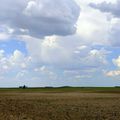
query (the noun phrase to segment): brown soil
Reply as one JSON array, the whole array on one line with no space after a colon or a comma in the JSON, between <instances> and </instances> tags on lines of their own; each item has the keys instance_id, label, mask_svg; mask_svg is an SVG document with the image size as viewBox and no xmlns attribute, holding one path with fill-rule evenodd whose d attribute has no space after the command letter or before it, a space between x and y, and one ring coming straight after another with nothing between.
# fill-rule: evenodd
<instances>
[{"instance_id":1,"label":"brown soil","mask_svg":"<svg viewBox=\"0 0 120 120\"><path fill-rule=\"evenodd\" d=\"M0 93L0 120L120 120L120 94L110 94L104 93L106 94L100 93Z\"/></svg>"}]
</instances>

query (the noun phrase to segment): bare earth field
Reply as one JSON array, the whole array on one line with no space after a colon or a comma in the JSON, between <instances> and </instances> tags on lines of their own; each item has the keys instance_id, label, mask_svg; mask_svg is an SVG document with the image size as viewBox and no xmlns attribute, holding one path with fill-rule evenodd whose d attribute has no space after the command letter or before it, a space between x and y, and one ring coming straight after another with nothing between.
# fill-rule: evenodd
<instances>
[{"instance_id":1,"label":"bare earth field","mask_svg":"<svg viewBox=\"0 0 120 120\"><path fill-rule=\"evenodd\" d=\"M0 91L0 120L120 120L120 94L118 93L101 93L89 92L91 93L85 92L27 92L9 91Z\"/></svg>"}]
</instances>

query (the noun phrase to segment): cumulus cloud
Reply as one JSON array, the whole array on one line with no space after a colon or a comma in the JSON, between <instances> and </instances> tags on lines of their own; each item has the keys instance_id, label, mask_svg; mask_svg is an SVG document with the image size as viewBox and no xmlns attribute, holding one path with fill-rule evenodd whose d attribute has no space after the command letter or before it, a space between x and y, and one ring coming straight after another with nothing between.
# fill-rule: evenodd
<instances>
[{"instance_id":1,"label":"cumulus cloud","mask_svg":"<svg viewBox=\"0 0 120 120\"><path fill-rule=\"evenodd\" d=\"M80 42L80 40L75 39L73 42L73 39L69 39L72 37L64 37L52 36L48 36L50 37L45 37L45 39L43 40L37 40L37 39L33 41L32 39L26 37L23 38L26 39L27 48L29 52L30 56L32 56L33 60L34 58L36 62L40 64L44 64L48 65L53 66L59 69L74 69L89 68L104 67L106 64L107 66L107 60L106 56L110 53L107 50L103 49L94 49L90 46L88 46Z\"/></svg>"},{"instance_id":2,"label":"cumulus cloud","mask_svg":"<svg viewBox=\"0 0 120 120\"><path fill-rule=\"evenodd\" d=\"M109 14L110 19L109 20L110 22L109 27L110 25L108 32L105 34L107 34L107 38L106 39L108 40L108 44L109 44L115 47L119 47L120 45L120 41L119 37L120 39L120 33L119 35L120 31L120 18L119 20L120 16L120 6L119 8L120 4L120 0L116 0L118 1L112 3L112 2L105 1L101 3L90 3L89 5L93 8L97 9L104 13L110 13ZM106 14L107 17L108 14ZM111 18L110 16L111 14Z\"/></svg>"},{"instance_id":3,"label":"cumulus cloud","mask_svg":"<svg viewBox=\"0 0 120 120\"><path fill-rule=\"evenodd\" d=\"M120 67L120 55L117 59L113 59L113 63L118 67Z\"/></svg>"},{"instance_id":4,"label":"cumulus cloud","mask_svg":"<svg viewBox=\"0 0 120 120\"><path fill-rule=\"evenodd\" d=\"M111 77L120 76L120 56L118 56L118 58L112 60L113 64L118 68L115 70L113 70L106 72L105 73L106 76Z\"/></svg>"},{"instance_id":5,"label":"cumulus cloud","mask_svg":"<svg viewBox=\"0 0 120 120\"><path fill-rule=\"evenodd\" d=\"M37 82L46 79L51 81L52 80L71 80L73 83L73 80L85 79L89 79L93 77L95 78L99 73L101 74L102 69L108 65L108 61L107 57L109 53L106 49L101 46L95 46L96 44L105 45L107 44L106 37L107 39L107 34L109 27L109 23L106 19L106 15L92 8L87 5L90 1L79 1L77 0L83 10L81 11L78 5L72 0L51 0L53 1L47 0L19 0L15 1L11 0L2 0L0 6L0 39L6 39L12 35L20 40L22 40L26 43L27 53L25 54L19 50L15 50L12 54L6 56L6 52L2 50L0 52L0 75L5 77L7 73L8 78L11 78L11 76L16 79L21 81L24 80L37 80ZM82 13L79 18L79 12ZM77 18L79 20L76 25ZM76 34L75 34L76 28L77 30ZM0 79L4 78L2 76Z\"/></svg>"},{"instance_id":6,"label":"cumulus cloud","mask_svg":"<svg viewBox=\"0 0 120 120\"><path fill-rule=\"evenodd\" d=\"M10 0L1 0L0 9L0 25L4 25L9 27L9 28L13 29L13 33L16 35L17 34L28 35L36 37L43 37L49 35L55 35L53 34L60 35L65 35L74 34L76 30L76 29L75 25L79 15L80 9L78 5L73 1L75 0L59 0L61 1L54 0L50 1L52 0L16 0L18 1Z\"/></svg>"},{"instance_id":7,"label":"cumulus cloud","mask_svg":"<svg viewBox=\"0 0 120 120\"><path fill-rule=\"evenodd\" d=\"M111 77L120 76L120 70L115 70L107 72L106 71L106 76Z\"/></svg>"},{"instance_id":8,"label":"cumulus cloud","mask_svg":"<svg viewBox=\"0 0 120 120\"><path fill-rule=\"evenodd\" d=\"M120 9L120 6L119 8L120 4L120 0L116 0L118 1L115 3L113 3L109 2L109 3L105 1L101 3L96 4L92 3L90 3L90 6L96 9L98 9L103 12L110 13L114 16L116 17L120 17L120 11L119 13Z\"/></svg>"},{"instance_id":9,"label":"cumulus cloud","mask_svg":"<svg viewBox=\"0 0 120 120\"><path fill-rule=\"evenodd\" d=\"M20 69L25 69L29 63L30 59L29 61L30 58L29 57L25 57L23 53L21 51L17 50L14 51L13 54L12 54L8 56L5 55L5 51L4 50L0 50L0 71L4 72L2 73L9 71L9 70Z\"/></svg>"},{"instance_id":10,"label":"cumulus cloud","mask_svg":"<svg viewBox=\"0 0 120 120\"><path fill-rule=\"evenodd\" d=\"M21 51L17 50L15 50L12 54L6 55L5 51L4 50L0 50L0 77L1 75L0 80L6 79L19 80L29 80L27 79L32 80L33 78L37 78L37 80L41 80L39 79L45 80L49 79L50 80L55 80L57 79L57 75L53 69L43 65L44 64L40 65L38 62L38 64L34 61L35 60L30 57L32 56L25 56Z\"/></svg>"}]
</instances>

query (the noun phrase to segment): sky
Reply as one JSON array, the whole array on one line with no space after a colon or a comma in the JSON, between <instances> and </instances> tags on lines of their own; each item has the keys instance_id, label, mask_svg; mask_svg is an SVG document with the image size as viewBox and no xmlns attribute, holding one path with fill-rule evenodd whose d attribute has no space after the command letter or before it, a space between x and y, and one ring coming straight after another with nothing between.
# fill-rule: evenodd
<instances>
[{"instance_id":1,"label":"sky","mask_svg":"<svg viewBox=\"0 0 120 120\"><path fill-rule=\"evenodd\" d=\"M1 0L0 9L0 75L0 87L17 87L25 84L30 87L58 86L120 86L120 6L120 0L56 0Z\"/></svg>"}]
</instances>

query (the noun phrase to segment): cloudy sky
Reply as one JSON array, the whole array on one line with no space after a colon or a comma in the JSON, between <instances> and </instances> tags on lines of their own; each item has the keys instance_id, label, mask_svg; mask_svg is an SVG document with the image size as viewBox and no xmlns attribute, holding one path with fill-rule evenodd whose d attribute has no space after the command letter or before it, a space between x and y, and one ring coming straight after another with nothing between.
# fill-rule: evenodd
<instances>
[{"instance_id":1,"label":"cloudy sky","mask_svg":"<svg viewBox=\"0 0 120 120\"><path fill-rule=\"evenodd\" d=\"M14 87L26 84L28 86L37 86L35 87L44 86L99 86L116 86L120 85L120 6L120 0L55 0L1 0L0 9L0 87Z\"/></svg>"}]
</instances>

